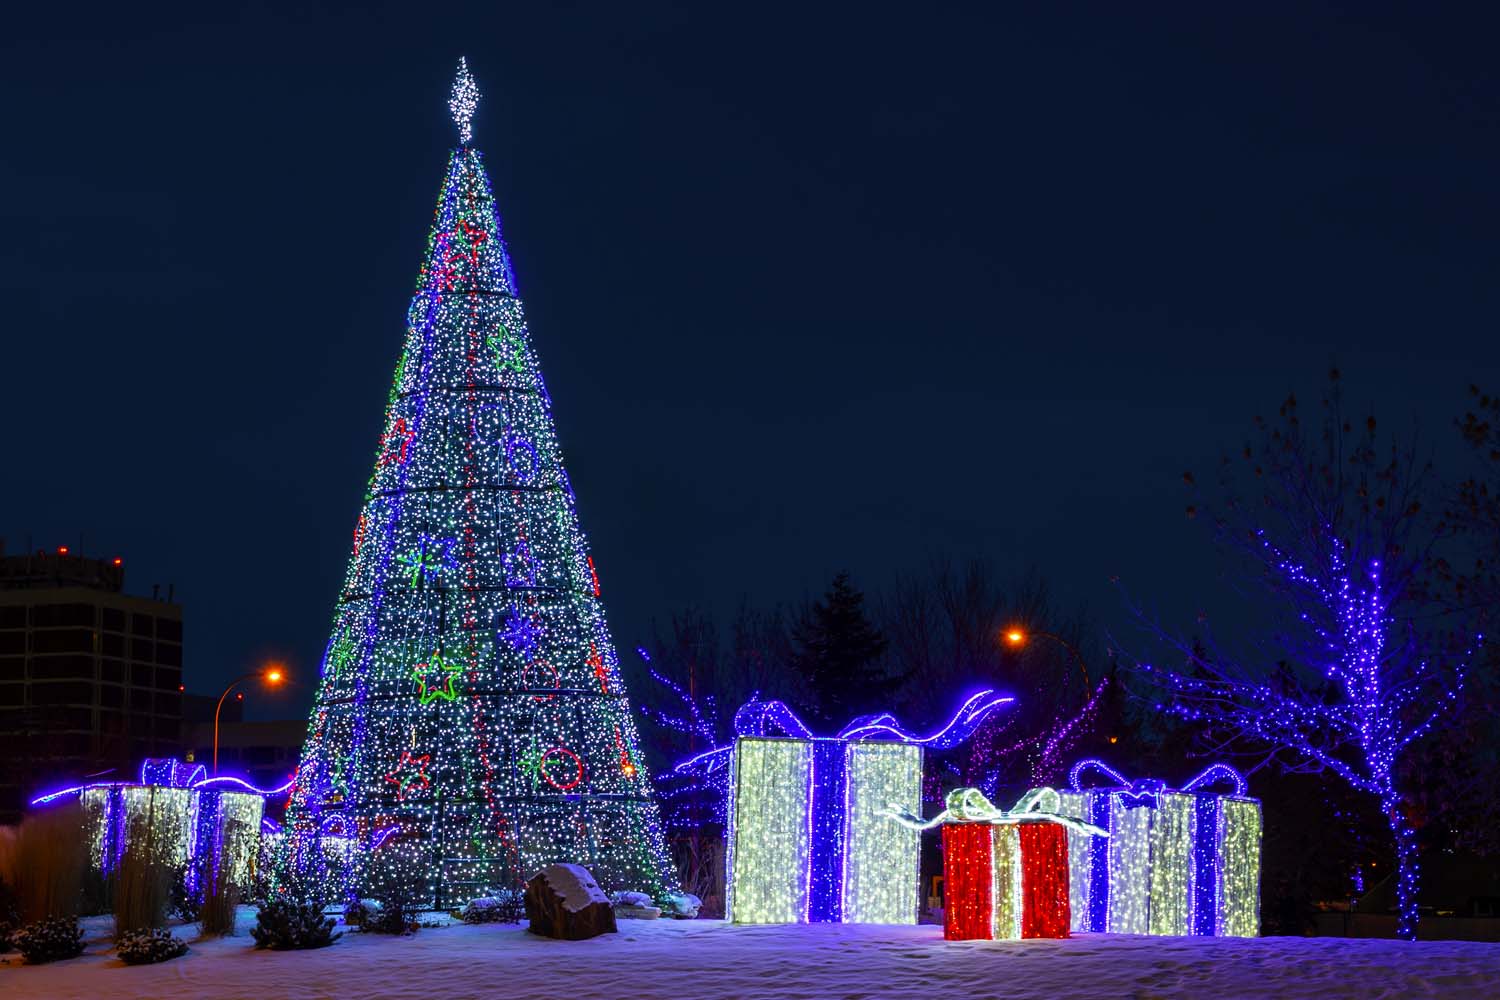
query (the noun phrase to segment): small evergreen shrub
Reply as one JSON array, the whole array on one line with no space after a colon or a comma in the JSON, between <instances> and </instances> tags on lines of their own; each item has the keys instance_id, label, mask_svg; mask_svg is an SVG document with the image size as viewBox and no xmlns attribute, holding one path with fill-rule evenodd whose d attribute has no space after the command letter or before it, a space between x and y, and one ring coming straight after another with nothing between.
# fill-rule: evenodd
<instances>
[{"instance_id":1,"label":"small evergreen shrub","mask_svg":"<svg viewBox=\"0 0 1500 1000\"><path fill-rule=\"evenodd\" d=\"M397 935L415 933L419 926L416 919L416 914L403 894L391 894L379 901L378 909L368 913L361 928L364 932Z\"/></svg>"},{"instance_id":2,"label":"small evergreen shrub","mask_svg":"<svg viewBox=\"0 0 1500 1000\"><path fill-rule=\"evenodd\" d=\"M501 897L481 897L470 900L458 914L462 921L469 924L477 924L494 922L517 923L521 915L520 897L516 893Z\"/></svg>"},{"instance_id":3,"label":"small evergreen shrub","mask_svg":"<svg viewBox=\"0 0 1500 1000\"><path fill-rule=\"evenodd\" d=\"M28 964L41 964L57 960L76 957L83 952L83 931L79 926L75 917L51 917L27 925L12 935L13 943Z\"/></svg>"},{"instance_id":4,"label":"small evergreen shrub","mask_svg":"<svg viewBox=\"0 0 1500 1000\"><path fill-rule=\"evenodd\" d=\"M380 911L380 905L377 901L369 899L354 899L347 904L344 911L343 918L346 925L352 927L364 928Z\"/></svg>"},{"instance_id":5,"label":"small evergreen shrub","mask_svg":"<svg viewBox=\"0 0 1500 1000\"><path fill-rule=\"evenodd\" d=\"M332 933L335 922L334 918L324 916L320 906L273 900L261 907L257 914L257 925L251 932L257 947L278 950L307 949L325 947L332 944L341 935Z\"/></svg>"},{"instance_id":6,"label":"small evergreen shrub","mask_svg":"<svg viewBox=\"0 0 1500 1000\"><path fill-rule=\"evenodd\" d=\"M117 954L122 961L130 965L156 963L179 957L187 952L189 946L183 941L175 937L166 929L145 928L125 932L117 939Z\"/></svg>"}]
</instances>

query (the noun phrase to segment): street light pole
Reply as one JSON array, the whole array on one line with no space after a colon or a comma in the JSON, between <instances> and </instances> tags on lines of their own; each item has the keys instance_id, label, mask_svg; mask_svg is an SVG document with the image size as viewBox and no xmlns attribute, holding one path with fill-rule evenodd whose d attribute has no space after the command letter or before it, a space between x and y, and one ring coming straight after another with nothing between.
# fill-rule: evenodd
<instances>
[{"instance_id":1,"label":"street light pole","mask_svg":"<svg viewBox=\"0 0 1500 1000\"><path fill-rule=\"evenodd\" d=\"M243 681L257 677L261 677L266 684L274 686L283 680L284 675L281 669L275 666L262 671L254 671L243 674L231 681L221 694L216 707L214 718L214 729L212 759L212 768L214 777L218 774L217 761L219 742L220 714L225 698L237 685Z\"/></svg>"},{"instance_id":2,"label":"street light pole","mask_svg":"<svg viewBox=\"0 0 1500 1000\"><path fill-rule=\"evenodd\" d=\"M1016 626L1007 630L1004 636L1007 642L1014 646L1021 646L1031 635L1049 639L1057 643L1070 652L1081 671L1084 683L1084 697L1087 702L1090 690L1090 682L1085 663L1083 658L1075 646L1059 636L1048 632L1027 632Z\"/></svg>"}]
</instances>

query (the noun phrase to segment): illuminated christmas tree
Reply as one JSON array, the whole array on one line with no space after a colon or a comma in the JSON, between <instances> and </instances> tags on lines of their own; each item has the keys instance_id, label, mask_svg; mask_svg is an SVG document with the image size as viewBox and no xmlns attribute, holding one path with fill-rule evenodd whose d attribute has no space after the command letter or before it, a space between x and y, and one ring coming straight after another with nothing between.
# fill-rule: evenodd
<instances>
[{"instance_id":1,"label":"illuminated christmas tree","mask_svg":"<svg viewBox=\"0 0 1500 1000\"><path fill-rule=\"evenodd\" d=\"M288 814L282 850L282 887L296 883L327 898L404 891L443 907L514 887L547 863L582 863L606 888L640 890L659 898L677 888L588 550L555 434L549 398L526 325L487 173L470 140L478 90L461 62L450 105L461 139L449 159L369 482L337 608Z\"/></svg>"}]
</instances>

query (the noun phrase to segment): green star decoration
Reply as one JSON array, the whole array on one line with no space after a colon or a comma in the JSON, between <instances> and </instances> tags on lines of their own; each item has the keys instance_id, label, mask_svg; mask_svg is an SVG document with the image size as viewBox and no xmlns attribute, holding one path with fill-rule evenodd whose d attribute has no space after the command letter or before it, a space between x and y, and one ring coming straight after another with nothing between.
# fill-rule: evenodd
<instances>
[{"instance_id":1,"label":"green star decoration","mask_svg":"<svg viewBox=\"0 0 1500 1000\"><path fill-rule=\"evenodd\" d=\"M446 656L440 652L435 652L424 661L414 665L411 677L419 686L418 694L422 706L439 699L454 701L458 696L456 685L463 670L462 663Z\"/></svg>"},{"instance_id":2,"label":"green star decoration","mask_svg":"<svg viewBox=\"0 0 1500 1000\"><path fill-rule=\"evenodd\" d=\"M503 324L498 324L499 334L486 337L486 343L494 353L496 366L502 372L508 371L521 372L524 362L524 349L520 337Z\"/></svg>"}]
</instances>

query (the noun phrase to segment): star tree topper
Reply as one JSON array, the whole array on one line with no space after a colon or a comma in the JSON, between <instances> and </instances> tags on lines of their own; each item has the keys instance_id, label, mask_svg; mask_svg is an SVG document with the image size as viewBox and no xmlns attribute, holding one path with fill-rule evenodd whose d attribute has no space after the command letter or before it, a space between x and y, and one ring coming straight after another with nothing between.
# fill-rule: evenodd
<instances>
[{"instance_id":1,"label":"star tree topper","mask_svg":"<svg viewBox=\"0 0 1500 1000\"><path fill-rule=\"evenodd\" d=\"M458 69L450 96L449 106L455 123L458 127L461 143L467 145L472 139L471 121L480 97L479 90L468 69L465 58L461 57Z\"/></svg>"}]
</instances>

